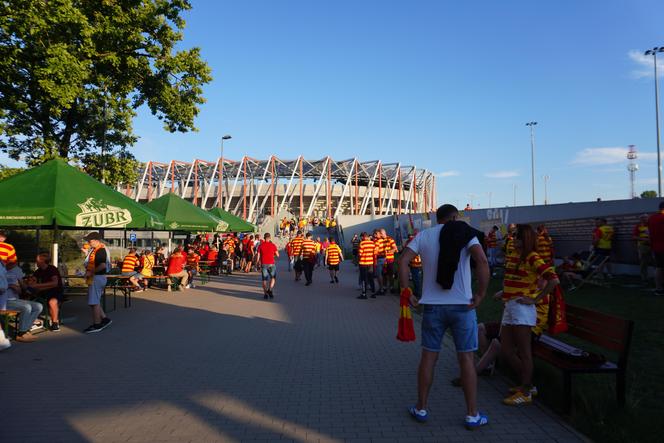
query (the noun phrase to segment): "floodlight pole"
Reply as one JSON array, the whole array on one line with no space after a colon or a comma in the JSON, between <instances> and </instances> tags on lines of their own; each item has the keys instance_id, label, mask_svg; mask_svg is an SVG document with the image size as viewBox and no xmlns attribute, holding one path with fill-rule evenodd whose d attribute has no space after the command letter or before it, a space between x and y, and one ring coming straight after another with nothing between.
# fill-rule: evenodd
<instances>
[{"instance_id":1,"label":"floodlight pole","mask_svg":"<svg viewBox=\"0 0 664 443\"><path fill-rule=\"evenodd\" d=\"M534 156L535 146L534 131L534 127L538 122L532 121L525 124L530 127L531 139L531 183L532 201L532 205L535 206L535 169Z\"/></svg>"},{"instance_id":2,"label":"floodlight pole","mask_svg":"<svg viewBox=\"0 0 664 443\"><path fill-rule=\"evenodd\" d=\"M654 47L653 49L645 51L645 55L652 55L654 63L655 96L656 114L656 130L657 154L658 188L658 197L662 198L662 165L661 160L660 139L659 116L659 104L658 81L657 58L657 52L664 52L664 47Z\"/></svg>"}]
</instances>

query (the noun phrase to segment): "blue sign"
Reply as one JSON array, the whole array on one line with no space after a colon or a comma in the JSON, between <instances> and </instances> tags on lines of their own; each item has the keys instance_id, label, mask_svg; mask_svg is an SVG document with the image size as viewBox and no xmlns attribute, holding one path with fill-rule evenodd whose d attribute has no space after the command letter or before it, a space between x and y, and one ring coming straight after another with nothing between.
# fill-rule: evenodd
<instances>
[{"instance_id":1,"label":"blue sign","mask_svg":"<svg viewBox=\"0 0 664 443\"><path fill-rule=\"evenodd\" d=\"M129 238L130 242L135 243L137 239L137 237L136 233L130 233Z\"/></svg>"}]
</instances>

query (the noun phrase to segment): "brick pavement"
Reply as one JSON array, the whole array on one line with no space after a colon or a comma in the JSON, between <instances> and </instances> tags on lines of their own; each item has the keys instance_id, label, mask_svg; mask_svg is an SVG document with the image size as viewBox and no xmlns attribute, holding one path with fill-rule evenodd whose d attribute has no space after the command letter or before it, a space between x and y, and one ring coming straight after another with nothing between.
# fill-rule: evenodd
<instances>
[{"instance_id":1,"label":"brick pavement","mask_svg":"<svg viewBox=\"0 0 664 443\"><path fill-rule=\"evenodd\" d=\"M537 405L519 409L504 407L500 402L506 387L499 379L480 378L479 405L490 416L490 427L468 433L461 425L464 409L462 392L448 383L456 374L456 361L449 342L442 353L431 396L429 424L413 423L405 408L414 401L419 346L396 341L397 297L389 296L364 301L356 300L356 274L351 265L344 266L341 285L329 285L326 271L316 270L312 287L293 282L282 263L274 301L263 301L257 275L234 275L182 294L151 290L136 297L132 308L111 313L114 324L100 334L87 335L79 333L90 322L83 299L76 299L68 309L77 314L78 320L65 326L61 333L44 333L35 344L15 344L10 350L0 353L0 390L3 399L0 411L0 441L96 442L277 441L335 441L410 442L522 441L555 442L582 441L581 437Z\"/></svg>"}]
</instances>

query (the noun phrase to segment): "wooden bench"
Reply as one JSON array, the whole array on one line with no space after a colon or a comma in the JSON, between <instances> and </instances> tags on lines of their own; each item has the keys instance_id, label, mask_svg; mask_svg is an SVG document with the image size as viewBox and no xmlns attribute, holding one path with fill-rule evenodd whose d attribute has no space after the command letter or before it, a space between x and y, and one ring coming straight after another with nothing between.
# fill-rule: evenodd
<instances>
[{"instance_id":1,"label":"wooden bench","mask_svg":"<svg viewBox=\"0 0 664 443\"><path fill-rule=\"evenodd\" d=\"M626 398L626 372L629 350L634 326L633 321L624 319L577 306L567 305L566 314L569 328L567 333L584 341L617 353L618 357L616 362L611 361L608 357L604 363L595 363L574 357L582 354L584 350L558 340L546 335L542 335L539 341L534 344L533 355L560 369L563 373L564 401L564 411L568 414L571 410L571 378L573 374L586 373L597 373L616 374L616 386L617 400L620 406L624 406Z\"/></svg>"},{"instance_id":2,"label":"wooden bench","mask_svg":"<svg viewBox=\"0 0 664 443\"><path fill-rule=\"evenodd\" d=\"M14 331L13 338L16 339L19 329L20 311L14 310L6 309L4 310L0 310L0 316L3 320L4 331L7 338L9 338L9 326L10 322L14 322Z\"/></svg>"}]
</instances>

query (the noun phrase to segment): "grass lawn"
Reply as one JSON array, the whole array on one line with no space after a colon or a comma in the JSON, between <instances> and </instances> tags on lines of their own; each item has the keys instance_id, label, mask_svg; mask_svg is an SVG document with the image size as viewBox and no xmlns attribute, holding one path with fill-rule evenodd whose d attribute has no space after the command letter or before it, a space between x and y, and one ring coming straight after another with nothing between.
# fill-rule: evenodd
<instances>
[{"instance_id":1,"label":"grass lawn","mask_svg":"<svg viewBox=\"0 0 664 443\"><path fill-rule=\"evenodd\" d=\"M655 297L651 291L639 287L638 280L626 278L614 278L610 289L584 285L580 290L565 295L566 303L603 312L634 321L635 327L628 361L627 404L624 409L618 408L615 392L615 376L607 374L585 375L574 375L572 380L572 413L570 420L573 426L597 442L664 442L664 297ZM535 364L535 382L540 392L538 399L555 411L562 412L562 375L560 371L536 359ZM478 310L479 321L501 320L502 303L489 296L502 287L502 280L493 279L491 283L489 293ZM614 357L606 351L601 352L609 358Z\"/></svg>"}]
</instances>

